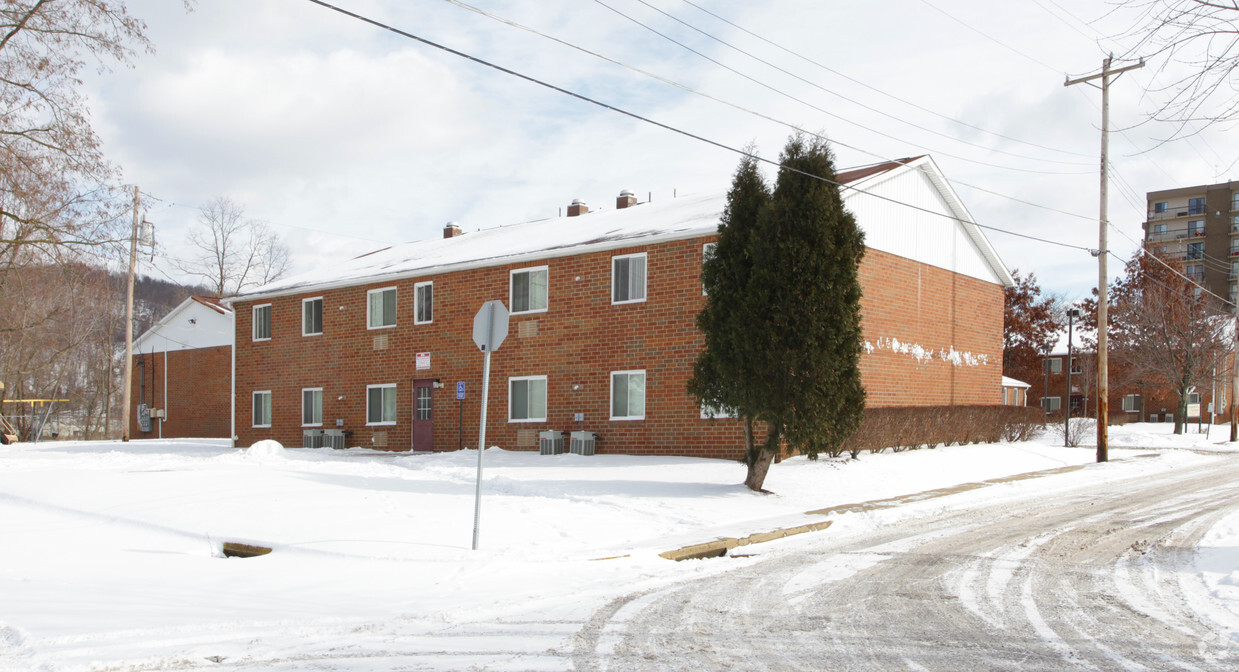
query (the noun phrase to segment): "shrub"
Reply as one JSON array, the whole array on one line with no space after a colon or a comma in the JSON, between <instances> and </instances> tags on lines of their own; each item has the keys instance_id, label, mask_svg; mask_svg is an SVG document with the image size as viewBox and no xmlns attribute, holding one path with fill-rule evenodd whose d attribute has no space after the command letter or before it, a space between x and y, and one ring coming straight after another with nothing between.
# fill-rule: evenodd
<instances>
[{"instance_id":1,"label":"shrub","mask_svg":"<svg viewBox=\"0 0 1239 672\"><path fill-rule=\"evenodd\" d=\"M847 452L855 459L863 450L877 453L888 448L895 452L923 447L931 448L942 445L1028 440L1045 425L1044 412L1037 407L1003 406L928 406L924 407L892 407L867 409L859 429L849 437L832 457Z\"/></svg>"}]
</instances>

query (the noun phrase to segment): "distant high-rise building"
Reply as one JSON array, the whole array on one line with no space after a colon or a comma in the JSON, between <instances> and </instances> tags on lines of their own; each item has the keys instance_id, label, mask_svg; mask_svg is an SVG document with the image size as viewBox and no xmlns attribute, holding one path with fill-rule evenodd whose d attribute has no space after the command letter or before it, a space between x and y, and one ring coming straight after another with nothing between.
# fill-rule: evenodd
<instances>
[{"instance_id":1,"label":"distant high-rise building","mask_svg":"<svg viewBox=\"0 0 1239 672\"><path fill-rule=\"evenodd\" d=\"M1234 302L1239 281L1239 182L1224 183L1147 192L1147 218L1144 225L1146 249L1166 259L1179 262L1184 273L1212 293Z\"/></svg>"}]
</instances>

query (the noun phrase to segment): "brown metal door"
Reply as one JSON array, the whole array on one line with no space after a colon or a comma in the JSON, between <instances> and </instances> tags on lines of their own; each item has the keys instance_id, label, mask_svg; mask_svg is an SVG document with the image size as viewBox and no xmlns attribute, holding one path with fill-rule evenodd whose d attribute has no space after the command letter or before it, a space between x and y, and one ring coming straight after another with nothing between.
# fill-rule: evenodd
<instances>
[{"instance_id":1,"label":"brown metal door","mask_svg":"<svg viewBox=\"0 0 1239 672\"><path fill-rule=\"evenodd\" d=\"M433 403L434 381L430 379L413 380L412 451L433 451Z\"/></svg>"}]
</instances>

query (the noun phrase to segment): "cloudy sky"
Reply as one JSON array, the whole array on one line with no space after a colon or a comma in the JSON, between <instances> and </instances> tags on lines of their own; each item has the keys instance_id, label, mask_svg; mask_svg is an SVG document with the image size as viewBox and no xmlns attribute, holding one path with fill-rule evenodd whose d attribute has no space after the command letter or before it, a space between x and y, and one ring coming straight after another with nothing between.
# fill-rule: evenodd
<instances>
[{"instance_id":1,"label":"cloudy sky","mask_svg":"<svg viewBox=\"0 0 1239 672\"><path fill-rule=\"evenodd\" d=\"M296 273L391 244L440 236L444 223L457 220L466 231L559 215L577 197L595 208L612 208L620 190L632 189L642 200L725 191L739 156L724 149L633 119L301 0L201 0L190 14L170 0L127 0L131 12L146 21L156 51L88 82L94 121L110 158L148 195L146 217L158 226L159 254L144 274L184 279L168 259L188 256L184 241L203 203L223 195L244 206L247 216L268 222L291 248ZM1100 91L1087 85L1064 87L1064 79L1097 72L1106 52L1124 53L1139 15L1104 1L889 0L885 2L691 0L421 0L333 0L336 5L441 45L729 147L754 143L763 157L775 159L794 126L821 133L832 141L840 168L926 153L933 156L980 224L1080 247L1097 248ZM1215 126L1188 140L1159 143L1172 129L1142 122L1170 74L1150 66L1121 76L1111 90L1112 140L1111 249L1126 259L1139 239L1146 191L1223 181L1235 175L1239 143ZM989 230L988 235L1008 267L1035 272L1046 289L1076 299L1097 284L1097 263L1088 252Z\"/></svg>"}]
</instances>

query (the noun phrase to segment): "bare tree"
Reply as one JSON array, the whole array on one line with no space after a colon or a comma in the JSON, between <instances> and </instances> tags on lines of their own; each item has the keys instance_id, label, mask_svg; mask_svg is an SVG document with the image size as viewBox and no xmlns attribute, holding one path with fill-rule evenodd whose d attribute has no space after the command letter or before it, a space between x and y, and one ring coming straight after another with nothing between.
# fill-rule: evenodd
<instances>
[{"instance_id":1,"label":"bare tree","mask_svg":"<svg viewBox=\"0 0 1239 672\"><path fill-rule=\"evenodd\" d=\"M1126 0L1123 4L1141 15L1131 29L1119 39L1134 39L1134 45L1123 55L1124 59L1144 58L1156 63L1157 73L1167 79L1150 91L1158 100L1158 108L1151 115L1152 119L1177 123L1180 134L1191 131L1188 126L1200 121L1203 125L1239 119L1239 100L1234 72L1239 65L1239 3L1234 0Z\"/></svg>"},{"instance_id":2,"label":"bare tree","mask_svg":"<svg viewBox=\"0 0 1239 672\"><path fill-rule=\"evenodd\" d=\"M1230 350L1233 340L1229 331L1231 319L1219 313L1215 299L1147 253L1137 252L1113 288L1110 331L1114 357L1130 370L1132 376L1154 383L1163 383L1173 389L1178 398L1175 416L1175 433L1182 433L1186 417L1188 396L1192 388L1205 385L1211 381L1218 363Z\"/></svg>"},{"instance_id":3,"label":"bare tree","mask_svg":"<svg viewBox=\"0 0 1239 672\"><path fill-rule=\"evenodd\" d=\"M111 346L114 334L109 329L116 297L109 285L106 272L80 264L47 264L27 269L10 280L4 292L0 292L0 312L8 322L8 327L0 331L0 378L6 382L4 392L11 400L61 398L72 391L71 403L76 404L82 390L97 373L88 368L93 364L82 356L93 345L101 343L114 355L115 351ZM19 416L15 424L24 439L31 439L35 428L31 416Z\"/></svg>"},{"instance_id":4,"label":"bare tree","mask_svg":"<svg viewBox=\"0 0 1239 672\"><path fill-rule=\"evenodd\" d=\"M256 286L278 279L287 272L290 261L288 248L265 222L244 218L244 207L221 195L200 209L199 219L200 227L190 232L188 240L194 251L192 257L179 263L181 270L198 276L220 297L230 296L245 288Z\"/></svg>"},{"instance_id":5,"label":"bare tree","mask_svg":"<svg viewBox=\"0 0 1239 672\"><path fill-rule=\"evenodd\" d=\"M18 249L35 248L44 255L34 261L41 264L61 254L61 248L105 244L116 236L124 201L110 186L118 171L104 159L98 138L91 127L79 73L91 60L104 69L109 63L127 63L136 49L150 49L141 21L128 14L123 3L116 0L6 0L0 7L0 290L16 265L33 259L29 255L19 259Z\"/></svg>"}]
</instances>

